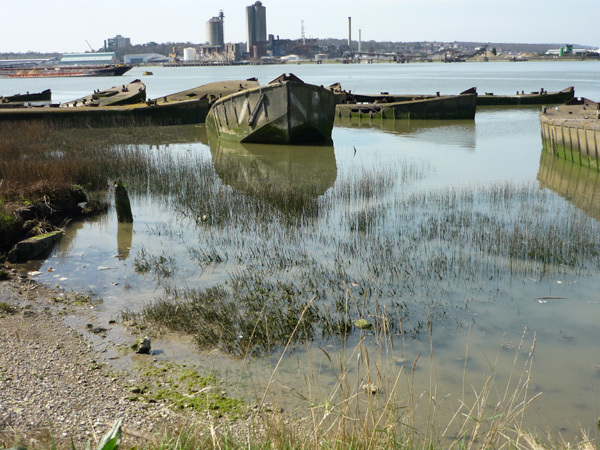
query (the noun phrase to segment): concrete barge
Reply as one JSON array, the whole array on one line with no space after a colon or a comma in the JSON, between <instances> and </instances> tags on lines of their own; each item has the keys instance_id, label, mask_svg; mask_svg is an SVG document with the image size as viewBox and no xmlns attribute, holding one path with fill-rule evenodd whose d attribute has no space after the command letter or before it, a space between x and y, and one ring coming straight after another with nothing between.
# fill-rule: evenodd
<instances>
[{"instance_id":1,"label":"concrete barge","mask_svg":"<svg viewBox=\"0 0 600 450\"><path fill-rule=\"evenodd\" d=\"M544 107L539 116L541 127L541 132L544 150L554 155L593 169L600 172L600 104L584 98L573 100L562 106L551 108Z\"/></svg>"},{"instance_id":2,"label":"concrete barge","mask_svg":"<svg viewBox=\"0 0 600 450\"><path fill-rule=\"evenodd\" d=\"M0 96L0 103L15 103L34 102L51 101L51 89L47 89L37 93L33 93L17 94L6 96Z\"/></svg>"},{"instance_id":3,"label":"concrete barge","mask_svg":"<svg viewBox=\"0 0 600 450\"><path fill-rule=\"evenodd\" d=\"M213 102L218 98L259 85L255 79L249 80L234 80L212 83L155 99L143 101L146 97L146 87L139 79L127 85L96 92L86 97L60 105L6 107L0 109L0 123L7 122L39 121L60 127L91 127L160 126L204 123Z\"/></svg>"},{"instance_id":4,"label":"concrete barge","mask_svg":"<svg viewBox=\"0 0 600 450\"><path fill-rule=\"evenodd\" d=\"M207 125L219 138L236 142L283 144L314 143L330 144L337 98L335 94L323 87L305 83L294 75L290 74L281 76L264 86L239 92L217 100L213 105L207 117Z\"/></svg>"},{"instance_id":5,"label":"concrete barge","mask_svg":"<svg viewBox=\"0 0 600 450\"><path fill-rule=\"evenodd\" d=\"M513 95L496 95L492 93L486 93L478 95L477 106L506 106L537 105L562 104L566 103L574 98L574 87L572 86L560 91L550 92L543 89L536 92L525 93L524 90Z\"/></svg>"},{"instance_id":6,"label":"concrete barge","mask_svg":"<svg viewBox=\"0 0 600 450\"><path fill-rule=\"evenodd\" d=\"M91 94L85 97L81 98L62 104L63 107L86 107L109 106L116 106L140 103L146 101L146 87L141 80L137 79L130 83L112 87L108 89L95 91Z\"/></svg>"},{"instance_id":7,"label":"concrete barge","mask_svg":"<svg viewBox=\"0 0 600 450\"><path fill-rule=\"evenodd\" d=\"M564 104L574 98L574 87L572 86L559 91L550 92L542 88L540 91L525 93L524 91L518 92L512 95L495 95L494 93L486 92L482 95L477 93L477 89L473 87L460 93L461 95L468 94L477 94L477 106L518 106L535 105ZM341 96L341 103L388 103L403 102L429 99L440 97L439 92L434 95L426 94L394 94L384 93L373 95L356 94L342 90L340 85L337 83L328 88Z\"/></svg>"},{"instance_id":8,"label":"concrete barge","mask_svg":"<svg viewBox=\"0 0 600 450\"><path fill-rule=\"evenodd\" d=\"M336 117L343 118L368 118L402 120L458 120L465 119L470 120L474 119L477 105L477 94L465 94L413 99L414 100L388 103L341 103L336 106Z\"/></svg>"},{"instance_id":9,"label":"concrete barge","mask_svg":"<svg viewBox=\"0 0 600 450\"><path fill-rule=\"evenodd\" d=\"M95 128L108 127L144 126L157 125L161 126L203 123L210 107L208 97L199 99L161 104L150 102L119 106L77 107L62 107L55 105L46 107L4 108L0 109L0 124L7 122L25 122L38 121L58 127L80 128L91 127Z\"/></svg>"},{"instance_id":10,"label":"concrete barge","mask_svg":"<svg viewBox=\"0 0 600 450\"><path fill-rule=\"evenodd\" d=\"M200 98L207 95L210 101L214 101L219 98L241 91L258 87L261 85L255 77L243 80L231 80L215 82L206 84L193 88L165 96L157 99L160 102L168 102L190 100Z\"/></svg>"}]
</instances>

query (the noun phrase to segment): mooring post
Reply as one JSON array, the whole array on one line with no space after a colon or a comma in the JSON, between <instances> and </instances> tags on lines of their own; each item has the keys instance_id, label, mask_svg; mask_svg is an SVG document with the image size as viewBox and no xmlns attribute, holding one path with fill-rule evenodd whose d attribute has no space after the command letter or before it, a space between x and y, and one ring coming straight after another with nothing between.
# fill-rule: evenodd
<instances>
[{"instance_id":1,"label":"mooring post","mask_svg":"<svg viewBox=\"0 0 600 450\"><path fill-rule=\"evenodd\" d=\"M132 215L130 203L127 191L124 185L120 179L119 181L114 183L114 189L115 205L117 216L118 222L123 223L133 223L133 215Z\"/></svg>"}]
</instances>

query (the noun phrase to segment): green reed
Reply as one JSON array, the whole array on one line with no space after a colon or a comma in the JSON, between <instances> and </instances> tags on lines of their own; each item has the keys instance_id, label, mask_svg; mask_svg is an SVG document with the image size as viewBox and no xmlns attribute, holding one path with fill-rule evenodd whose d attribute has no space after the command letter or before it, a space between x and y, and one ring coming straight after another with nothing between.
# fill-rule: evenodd
<instances>
[{"instance_id":1,"label":"green reed","mask_svg":"<svg viewBox=\"0 0 600 450\"><path fill-rule=\"evenodd\" d=\"M305 297L316 296L314 322L322 337L348 333L350 321L336 306L336 293L349 285L363 300L365 317L376 314L372 300L377 296L388 306L391 328L398 328L400 317L407 333L417 337L423 329L426 313L439 320L452 316L452 311L464 309L464 296L480 291L482 283L499 284L514 277L545 277L554 273L591 274L599 268L596 222L564 203L552 193L539 189L533 184L498 183L430 190L409 189L394 195L398 180L386 166L348 174L318 200L317 217L312 206L288 208L269 197L273 186L257 183L251 189L237 190L223 184L229 175L211 173L209 168L202 169L202 189L186 189L200 176L185 169L177 169L180 190L168 197L176 209L197 222L199 241L189 246L190 255L202 269L209 267L230 271L229 283L242 281L249 291L260 291L264 278L291 286ZM423 179L423 166L404 161L402 169L394 168L406 180L402 185L410 188L409 180ZM206 220L196 220L200 212L206 213ZM285 191L278 187L275 198Z\"/></svg>"},{"instance_id":2,"label":"green reed","mask_svg":"<svg viewBox=\"0 0 600 450\"><path fill-rule=\"evenodd\" d=\"M598 223L534 183L518 184L507 182L429 189L418 186L434 172L430 164L399 158L393 165L374 162L368 166L340 168L333 186L320 194L312 181L280 178L276 184L260 173L260 166L239 163L235 158L219 159L218 170L205 148L194 143L206 141L201 127L173 127L103 130L52 130L35 123L22 131L28 139L15 139L16 130L8 126L0 127L0 144L6 152L1 168L4 193L21 183L61 179L98 189L106 188L110 179L121 178L132 195L147 195L176 214L178 225L194 229L194 239L187 242L187 258L146 247L137 259L137 271L153 275L164 286L172 286L181 281L171 275L186 267L199 267L202 273L208 268L221 274L229 296L242 295L232 287L240 284L259 291L265 283L281 283L306 298L315 296L316 319L312 321L324 335L347 330L348 320L336 305L338 293L348 286L365 301L365 316L376 314L373 304L375 296L389 307L394 327L402 316L406 332L421 333L426 313L441 320L464 308L465 298L480 294L482 285L498 286L516 277L543 279L557 273L566 278L596 273L599 267ZM170 222L148 231L165 238L177 235ZM499 294L491 288L488 294L493 301Z\"/></svg>"}]
</instances>

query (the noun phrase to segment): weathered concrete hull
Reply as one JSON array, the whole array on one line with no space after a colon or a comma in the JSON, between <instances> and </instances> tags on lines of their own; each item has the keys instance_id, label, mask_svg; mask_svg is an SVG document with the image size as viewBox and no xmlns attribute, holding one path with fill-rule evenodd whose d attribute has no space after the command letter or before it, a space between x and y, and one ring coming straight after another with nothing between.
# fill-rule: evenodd
<instances>
[{"instance_id":1,"label":"weathered concrete hull","mask_svg":"<svg viewBox=\"0 0 600 450\"><path fill-rule=\"evenodd\" d=\"M68 102L62 105L64 107L86 107L109 106L120 106L146 102L146 87L141 80L137 79L130 83L112 87L104 90L99 90L85 97Z\"/></svg>"},{"instance_id":2,"label":"weathered concrete hull","mask_svg":"<svg viewBox=\"0 0 600 450\"><path fill-rule=\"evenodd\" d=\"M337 104L336 109L336 116L340 118L370 118L400 120L449 120L474 119L476 110L477 94L462 94L460 95L434 97L403 102L387 103L352 104Z\"/></svg>"},{"instance_id":3,"label":"weathered concrete hull","mask_svg":"<svg viewBox=\"0 0 600 450\"><path fill-rule=\"evenodd\" d=\"M0 109L0 123L40 121L55 126L69 128L91 127L95 128L121 126L148 126L155 125L160 126L204 123L210 107L208 99L204 99L159 104L148 104L144 103L126 106L92 107L87 108L71 107L37 107L6 109Z\"/></svg>"},{"instance_id":4,"label":"weathered concrete hull","mask_svg":"<svg viewBox=\"0 0 600 450\"><path fill-rule=\"evenodd\" d=\"M600 171L600 111L597 104L583 98L582 103L573 105L567 105L540 112L541 132L544 150L556 156L596 170Z\"/></svg>"},{"instance_id":5,"label":"weathered concrete hull","mask_svg":"<svg viewBox=\"0 0 600 450\"><path fill-rule=\"evenodd\" d=\"M37 93L16 94L9 96L0 96L0 103L13 103L26 102L51 101L51 89L47 89L41 92Z\"/></svg>"},{"instance_id":6,"label":"weathered concrete hull","mask_svg":"<svg viewBox=\"0 0 600 450\"><path fill-rule=\"evenodd\" d=\"M252 78L253 79L241 80L229 80L210 83L169 95L160 99L156 99L159 101L180 101L185 100L198 99L204 96L208 96L209 100L227 96L240 91L259 87L260 85L256 79Z\"/></svg>"},{"instance_id":7,"label":"weathered concrete hull","mask_svg":"<svg viewBox=\"0 0 600 450\"><path fill-rule=\"evenodd\" d=\"M533 105L564 104L574 98L574 89L572 86L561 91L555 92L534 93L528 94L502 95L492 95L486 94L482 95L478 95L477 102L477 106L510 106Z\"/></svg>"},{"instance_id":8,"label":"weathered concrete hull","mask_svg":"<svg viewBox=\"0 0 600 450\"><path fill-rule=\"evenodd\" d=\"M207 126L211 128L219 138L236 142L285 144L304 143L330 143L335 111L336 99L334 94L322 87L293 81L284 81L240 92L223 98L214 103L207 118Z\"/></svg>"}]
</instances>

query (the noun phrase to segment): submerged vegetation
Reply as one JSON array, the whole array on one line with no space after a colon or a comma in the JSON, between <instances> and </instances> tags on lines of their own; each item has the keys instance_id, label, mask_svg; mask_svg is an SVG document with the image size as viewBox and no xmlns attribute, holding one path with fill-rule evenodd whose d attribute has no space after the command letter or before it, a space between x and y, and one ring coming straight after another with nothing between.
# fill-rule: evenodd
<instances>
[{"instance_id":1,"label":"submerged vegetation","mask_svg":"<svg viewBox=\"0 0 600 450\"><path fill-rule=\"evenodd\" d=\"M140 249L133 266L140 275L153 276L164 289L164 297L143 309L145 317L196 335L200 347L217 346L236 355L268 353L283 342L309 300L313 299L298 340L347 334L354 320L383 315L390 317L390 326L417 337L429 320L471 320L466 304L473 297L494 300L503 296L505 282L526 277L542 281L550 275L559 273L565 278L596 273L600 265L597 222L534 183L518 184L509 182L429 189L417 187L435 172L430 163L398 157L391 165L375 161L338 169L332 147L325 147L308 154L304 149L267 153L258 146L228 148L212 141L210 157L193 143L210 143L204 127L164 127L160 129L118 129L108 134L101 130L52 130L34 123L18 139L9 124L0 128L0 145L5 155L1 167L3 204L13 199L42 182L76 184L100 193L115 179L122 179L132 195L148 194L169 206L179 219L147 231L158 238ZM188 258L170 254L159 246L163 236L176 236L184 223L197 230L184 241ZM202 275L209 272L213 281L207 285L189 280L182 289L180 281L191 270ZM348 292L359 300L350 315ZM11 215L4 212L2 223L11 222ZM165 313L152 313L155 307Z\"/></svg>"},{"instance_id":2,"label":"submerged vegetation","mask_svg":"<svg viewBox=\"0 0 600 450\"><path fill-rule=\"evenodd\" d=\"M598 273L600 265L599 223L536 184L508 182L428 188L421 187L435 172L431 164L398 156L392 163L375 160L338 167L332 147L307 162L290 153L288 160L275 163L258 150L197 147L196 143L209 144L203 127L163 127L159 134L153 129L116 130L108 136L100 130L81 131L49 130L33 124L26 141L11 138L11 129L0 129L0 150L7 150L0 171L0 193L5 202L26 199L21 192L43 179L51 183L78 184L102 197L113 180L122 179L132 196L148 196L174 216L174 220L137 229L151 237L136 252L133 268L139 276L156 281L159 297L136 311L141 319L167 329L192 335L199 348L224 352L237 358L252 358L300 351L302 342L318 342L326 362L321 368L336 380L328 393L317 388L317 372L287 390L300 397L310 415L298 421L286 422L276 416L261 417L268 447L318 448L435 447L472 448L510 446L535 448L535 439L521 433L525 409L536 395L529 390L533 346L521 341L505 385L498 389L494 364L484 370L483 385L452 399L450 424L438 422L439 405L445 402L435 391L433 330L440 322L479 325L471 303L501 301L511 297L506 286L515 281L523 283L522 296L532 298L545 294L551 277L568 281ZM431 342L429 391L416 393L413 388L420 355L398 355L411 339ZM271 378L260 403L275 389ZM2 223L12 220L3 210Z\"/></svg>"},{"instance_id":3,"label":"submerged vegetation","mask_svg":"<svg viewBox=\"0 0 600 450\"><path fill-rule=\"evenodd\" d=\"M409 190L401 196L388 195L396 182L395 178L375 171L340 181L318 200L319 222L290 211L283 212L269 204L229 191L214 179L208 184L220 199L217 215L224 214L229 220L210 223L215 211L208 206L201 211L209 218L199 224L198 242L189 245L190 262L205 271L229 271L221 285L204 289L175 288L163 278L157 278L166 288L165 297L144 308L143 314L147 319L176 330L192 332L202 348L218 347L227 352L244 356L249 352L239 348L265 352L285 343L284 333L278 338L274 328L296 323L303 305L314 296L309 323L320 331L317 335L306 333L296 337L296 341L337 335L346 336L352 328L352 321L361 318L388 316L391 330L403 329L416 338L426 327L427 321L474 317L464 308L469 298L485 296L491 301L502 297L504 284L514 279L531 278L542 280L560 273L562 277L591 275L600 268L600 243L597 238L598 223L574 208L565 205L552 193L538 189L533 183L519 184L510 183L459 187L430 191ZM265 330L273 329L272 334L258 330L249 334L246 321ZM364 179L384 180L378 188ZM213 326L228 329L216 337ZM348 293L359 299L348 307ZM495 287L482 292L484 283ZM343 204L342 214L333 206ZM208 300L218 294L219 301Z\"/></svg>"}]
</instances>

